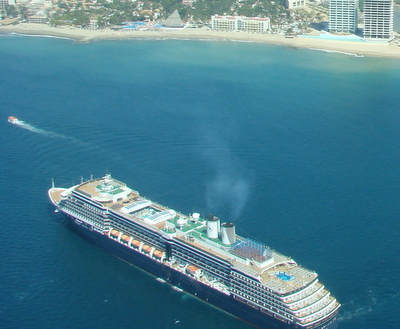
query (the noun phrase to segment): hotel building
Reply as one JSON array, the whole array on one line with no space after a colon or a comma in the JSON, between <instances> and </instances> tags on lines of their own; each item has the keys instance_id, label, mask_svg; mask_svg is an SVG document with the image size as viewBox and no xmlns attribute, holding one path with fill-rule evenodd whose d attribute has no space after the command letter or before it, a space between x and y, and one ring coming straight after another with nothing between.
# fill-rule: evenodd
<instances>
[{"instance_id":1,"label":"hotel building","mask_svg":"<svg viewBox=\"0 0 400 329\"><path fill-rule=\"evenodd\" d=\"M270 30L270 18L259 18L251 17L251 18L243 16L220 16L216 15L212 17L212 22L211 20L213 30L222 30L239 31L260 32L265 33Z\"/></svg>"},{"instance_id":2,"label":"hotel building","mask_svg":"<svg viewBox=\"0 0 400 329\"><path fill-rule=\"evenodd\" d=\"M358 0L329 0L329 31L337 33L355 33L357 25Z\"/></svg>"},{"instance_id":3,"label":"hotel building","mask_svg":"<svg viewBox=\"0 0 400 329\"><path fill-rule=\"evenodd\" d=\"M365 0L363 8L364 8L364 28L363 35L365 39L385 40L391 40L393 37L393 0Z\"/></svg>"},{"instance_id":4,"label":"hotel building","mask_svg":"<svg viewBox=\"0 0 400 329\"><path fill-rule=\"evenodd\" d=\"M14 5L16 4L15 0L0 0L0 9L5 9L7 5Z\"/></svg>"}]
</instances>

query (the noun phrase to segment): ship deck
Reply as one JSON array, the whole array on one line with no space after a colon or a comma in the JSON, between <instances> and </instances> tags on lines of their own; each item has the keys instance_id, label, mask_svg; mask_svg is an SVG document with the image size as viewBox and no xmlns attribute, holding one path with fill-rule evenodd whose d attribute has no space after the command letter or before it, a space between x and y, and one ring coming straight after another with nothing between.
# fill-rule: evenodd
<instances>
[{"instance_id":1,"label":"ship deck","mask_svg":"<svg viewBox=\"0 0 400 329\"><path fill-rule=\"evenodd\" d=\"M52 203L55 205L60 202L61 198L61 193L67 190L64 188L58 188L52 187L48 192L49 197Z\"/></svg>"},{"instance_id":2,"label":"ship deck","mask_svg":"<svg viewBox=\"0 0 400 329\"><path fill-rule=\"evenodd\" d=\"M283 255L271 249L271 258L261 266L251 259L246 259L237 254L232 253L229 246L225 245L218 239L211 239L206 236L206 220L200 218L196 222L189 216L174 212L176 214L171 218L152 223L148 221L154 213L171 210L169 208L139 196L139 193L129 188L124 184L114 179L110 180L108 185L104 185L104 179L98 179L85 182L75 187L75 190L91 198L106 207L132 221L139 222L142 226L150 227L154 230L171 233L171 228L173 228L175 238L193 247L231 264L231 266L243 272L252 277L280 295L285 295L291 292L309 284L317 278L317 274L296 264L291 258ZM145 211L141 210L130 214L123 212L123 208L139 200L144 200L152 202ZM58 202L62 191L54 190L51 198ZM236 235L238 240L244 239ZM183 224L179 224L180 219Z\"/></svg>"},{"instance_id":3,"label":"ship deck","mask_svg":"<svg viewBox=\"0 0 400 329\"><path fill-rule=\"evenodd\" d=\"M189 239L183 235L178 235L177 238L186 243L189 244L198 249L229 262L233 268L237 269L256 279L264 285L279 294L286 294L309 284L317 278L317 274L300 266L290 258L272 250L272 260L266 267L260 268L255 265L250 261L245 263L237 257L228 251L203 243L203 240L194 239L194 240Z\"/></svg>"}]
</instances>

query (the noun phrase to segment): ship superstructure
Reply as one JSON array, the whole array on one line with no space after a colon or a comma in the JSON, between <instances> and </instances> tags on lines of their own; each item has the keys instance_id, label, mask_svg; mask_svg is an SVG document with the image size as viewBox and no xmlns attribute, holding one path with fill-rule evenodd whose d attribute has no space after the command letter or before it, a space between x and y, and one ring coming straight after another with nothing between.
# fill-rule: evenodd
<instances>
[{"instance_id":1,"label":"ship superstructure","mask_svg":"<svg viewBox=\"0 0 400 329\"><path fill-rule=\"evenodd\" d=\"M89 180L67 189L53 187L49 191L49 197L54 205L71 219L72 223L87 237L122 258L142 268L161 279L259 327L266 328L333 328L337 327L336 318L340 305L319 280L317 274L297 264L294 260L275 251L260 242L244 238L236 234L234 224L229 222L221 223L219 218L212 215L202 218L199 213L185 215L141 196L138 192L107 174L104 178Z\"/></svg>"}]
</instances>

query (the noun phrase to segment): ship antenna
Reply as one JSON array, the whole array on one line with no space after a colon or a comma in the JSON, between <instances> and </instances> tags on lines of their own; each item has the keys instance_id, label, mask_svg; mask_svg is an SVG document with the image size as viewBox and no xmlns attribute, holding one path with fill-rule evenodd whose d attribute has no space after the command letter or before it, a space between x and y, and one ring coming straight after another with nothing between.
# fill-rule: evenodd
<instances>
[{"instance_id":1,"label":"ship antenna","mask_svg":"<svg viewBox=\"0 0 400 329\"><path fill-rule=\"evenodd\" d=\"M83 177L81 175L81 185L83 182Z\"/></svg>"},{"instance_id":2,"label":"ship antenna","mask_svg":"<svg viewBox=\"0 0 400 329\"><path fill-rule=\"evenodd\" d=\"M52 188L54 188L55 187L54 180L52 177Z\"/></svg>"}]
</instances>

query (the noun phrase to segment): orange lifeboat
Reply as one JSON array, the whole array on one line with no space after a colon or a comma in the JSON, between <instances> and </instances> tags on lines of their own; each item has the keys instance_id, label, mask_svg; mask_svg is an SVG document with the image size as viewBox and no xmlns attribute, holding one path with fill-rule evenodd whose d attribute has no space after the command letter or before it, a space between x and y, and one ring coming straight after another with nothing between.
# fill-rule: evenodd
<instances>
[{"instance_id":1,"label":"orange lifeboat","mask_svg":"<svg viewBox=\"0 0 400 329\"><path fill-rule=\"evenodd\" d=\"M124 234L125 235L122 235L121 239L124 243L128 243L130 239L130 237Z\"/></svg>"},{"instance_id":2,"label":"orange lifeboat","mask_svg":"<svg viewBox=\"0 0 400 329\"><path fill-rule=\"evenodd\" d=\"M195 274L199 269L199 268L193 265L188 265L186 268L187 273L191 274Z\"/></svg>"},{"instance_id":3,"label":"orange lifeboat","mask_svg":"<svg viewBox=\"0 0 400 329\"><path fill-rule=\"evenodd\" d=\"M155 250L153 254L156 258L161 259L163 255L163 252L158 250Z\"/></svg>"},{"instance_id":4,"label":"orange lifeboat","mask_svg":"<svg viewBox=\"0 0 400 329\"><path fill-rule=\"evenodd\" d=\"M151 247L148 245L143 245L142 250L147 253L150 253L151 251Z\"/></svg>"},{"instance_id":5,"label":"orange lifeboat","mask_svg":"<svg viewBox=\"0 0 400 329\"><path fill-rule=\"evenodd\" d=\"M131 246L132 246L136 248L138 248L140 246L140 242L137 240L132 240L131 242Z\"/></svg>"},{"instance_id":6,"label":"orange lifeboat","mask_svg":"<svg viewBox=\"0 0 400 329\"><path fill-rule=\"evenodd\" d=\"M114 229L111 231L111 236L115 237L113 238L118 238L120 233L120 232Z\"/></svg>"}]
</instances>

